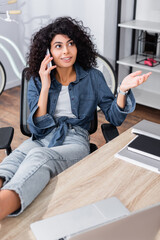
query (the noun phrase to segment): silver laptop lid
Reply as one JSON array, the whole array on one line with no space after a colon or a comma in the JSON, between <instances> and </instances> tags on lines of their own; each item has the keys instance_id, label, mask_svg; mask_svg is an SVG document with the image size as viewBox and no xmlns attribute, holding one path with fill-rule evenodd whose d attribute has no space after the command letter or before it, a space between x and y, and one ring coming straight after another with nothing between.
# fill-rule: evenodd
<instances>
[{"instance_id":1,"label":"silver laptop lid","mask_svg":"<svg viewBox=\"0 0 160 240\"><path fill-rule=\"evenodd\" d=\"M37 240L53 240L62 239L66 236L74 234L98 225L114 219L118 217L123 216L129 213L128 209L126 209L124 205L120 202L120 200L115 197L111 197L113 198L108 198L94 203L74 210L42 220L36 222L31 224L31 228Z\"/></svg>"},{"instance_id":2,"label":"silver laptop lid","mask_svg":"<svg viewBox=\"0 0 160 240\"><path fill-rule=\"evenodd\" d=\"M100 225L99 226L80 233L66 238L66 239L75 240L154 240L157 234L160 229L160 203L157 204L146 209L139 211L138 211L127 216L121 218L112 222Z\"/></svg>"}]
</instances>

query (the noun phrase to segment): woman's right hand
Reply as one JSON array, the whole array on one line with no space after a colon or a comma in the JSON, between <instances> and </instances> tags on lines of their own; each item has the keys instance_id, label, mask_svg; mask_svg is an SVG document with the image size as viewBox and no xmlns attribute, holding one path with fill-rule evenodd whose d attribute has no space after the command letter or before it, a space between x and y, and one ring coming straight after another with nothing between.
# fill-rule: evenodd
<instances>
[{"instance_id":1,"label":"woman's right hand","mask_svg":"<svg viewBox=\"0 0 160 240\"><path fill-rule=\"evenodd\" d=\"M50 87L51 82L50 73L55 67L56 69L56 65L52 66L48 68L48 63L52 61L53 57L52 56L51 58L49 53L48 56L47 54L41 63L40 70L39 69L39 73L41 80L43 90L44 89L49 89Z\"/></svg>"},{"instance_id":2,"label":"woman's right hand","mask_svg":"<svg viewBox=\"0 0 160 240\"><path fill-rule=\"evenodd\" d=\"M45 56L45 57L41 63L40 69L39 72L40 77L42 85L42 86L38 102L38 108L34 115L34 117L39 117L44 115L48 112L47 111L48 95L51 82L50 73L55 67L56 69L56 65L52 66L48 68L47 64L54 58L50 57L50 54L49 54Z\"/></svg>"}]
</instances>

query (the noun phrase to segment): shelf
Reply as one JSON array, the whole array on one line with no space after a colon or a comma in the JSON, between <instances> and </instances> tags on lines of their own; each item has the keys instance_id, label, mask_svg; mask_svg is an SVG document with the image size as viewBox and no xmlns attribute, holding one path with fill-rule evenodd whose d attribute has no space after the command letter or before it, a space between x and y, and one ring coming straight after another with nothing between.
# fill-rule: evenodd
<instances>
[{"instance_id":1,"label":"shelf","mask_svg":"<svg viewBox=\"0 0 160 240\"><path fill-rule=\"evenodd\" d=\"M158 22L143 21L139 20L135 20L131 21L118 24L119 27L134 29L147 31L152 32L160 33L160 23Z\"/></svg>"},{"instance_id":2,"label":"shelf","mask_svg":"<svg viewBox=\"0 0 160 240\"><path fill-rule=\"evenodd\" d=\"M133 89L132 88L137 103L154 108L160 110L160 83L159 79L160 69L160 64L156 66L152 67L147 65L143 65L145 56L143 56L139 54L137 60L140 63L136 63L136 57L135 53L136 53L135 45L135 41L137 41L138 34L135 30L145 31L149 32L156 33L160 36L160 22L156 22L139 20L135 19L131 21L121 23L121 2L118 9L118 20L119 22L117 32L118 39L117 44L117 49L116 49L118 54L116 56L116 68L117 66L116 73L118 77L119 75L119 69L118 65L122 65L124 66L136 68L136 70L143 70L147 72L152 72L154 73L153 77L149 79L146 83L139 86ZM121 38L119 28L121 28L133 30L126 33L128 34L132 33L132 41L131 45L132 47L131 52L135 54L121 59L119 59L120 48L120 44ZM137 1L135 0L134 1L133 17L135 18L136 14L136 5ZM159 46L157 43L157 52L155 60L159 61ZM151 79L155 81L151 81L151 80ZM123 33L125 32L124 30ZM142 62L140 61L143 60Z\"/></svg>"},{"instance_id":3,"label":"shelf","mask_svg":"<svg viewBox=\"0 0 160 240\"><path fill-rule=\"evenodd\" d=\"M155 93L141 89L135 88L136 89L132 89L134 95L136 100L136 104L137 103L147 106L160 110L160 100L159 102L160 97L159 93Z\"/></svg>"},{"instance_id":4,"label":"shelf","mask_svg":"<svg viewBox=\"0 0 160 240\"><path fill-rule=\"evenodd\" d=\"M123 65L134 67L139 69L143 69L148 71L160 73L160 64L154 67L152 67L145 65L141 64L137 64L135 61L136 55L132 55L123 59L118 60L117 63Z\"/></svg>"}]
</instances>

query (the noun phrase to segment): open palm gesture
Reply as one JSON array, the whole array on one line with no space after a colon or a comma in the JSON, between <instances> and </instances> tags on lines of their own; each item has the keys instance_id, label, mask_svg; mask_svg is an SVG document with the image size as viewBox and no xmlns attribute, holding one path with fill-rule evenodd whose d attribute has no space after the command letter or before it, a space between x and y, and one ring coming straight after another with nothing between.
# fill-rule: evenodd
<instances>
[{"instance_id":1,"label":"open palm gesture","mask_svg":"<svg viewBox=\"0 0 160 240\"><path fill-rule=\"evenodd\" d=\"M125 91L123 92L130 90L128 89L134 88L140 85L148 79L148 78L151 74L151 72L145 73L147 74L139 75L143 72L141 71L137 71L135 72L134 72L125 77L122 82L120 87L122 91Z\"/></svg>"}]
</instances>

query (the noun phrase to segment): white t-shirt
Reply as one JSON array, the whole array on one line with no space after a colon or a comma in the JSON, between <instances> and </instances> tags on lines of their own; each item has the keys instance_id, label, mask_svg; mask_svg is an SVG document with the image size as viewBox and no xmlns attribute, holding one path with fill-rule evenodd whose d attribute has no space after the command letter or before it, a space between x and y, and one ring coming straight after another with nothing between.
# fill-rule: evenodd
<instances>
[{"instance_id":1,"label":"white t-shirt","mask_svg":"<svg viewBox=\"0 0 160 240\"><path fill-rule=\"evenodd\" d=\"M72 113L71 106L70 98L68 90L68 86L62 86L58 99L55 111L54 117L57 118L64 116L66 116L70 118L76 118L76 116Z\"/></svg>"}]
</instances>

